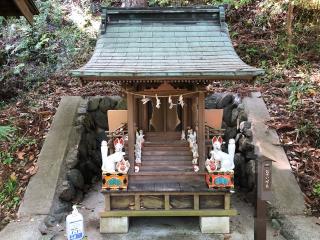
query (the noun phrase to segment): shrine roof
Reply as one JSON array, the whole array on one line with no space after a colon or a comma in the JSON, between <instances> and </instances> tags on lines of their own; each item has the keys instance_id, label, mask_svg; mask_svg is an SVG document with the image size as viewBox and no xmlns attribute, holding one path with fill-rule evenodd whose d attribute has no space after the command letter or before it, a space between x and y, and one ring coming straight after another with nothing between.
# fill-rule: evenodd
<instances>
[{"instance_id":1,"label":"shrine roof","mask_svg":"<svg viewBox=\"0 0 320 240\"><path fill-rule=\"evenodd\" d=\"M235 51L229 36L223 7L199 8L145 8L141 9L109 8L103 8L101 29L101 33L96 45L93 55L86 65L76 70L71 71L72 75L89 80L122 80L126 81L137 80L157 80L161 79L181 81L188 80L249 80L265 72L261 69L257 69L248 65L241 60Z\"/></svg>"}]
</instances>

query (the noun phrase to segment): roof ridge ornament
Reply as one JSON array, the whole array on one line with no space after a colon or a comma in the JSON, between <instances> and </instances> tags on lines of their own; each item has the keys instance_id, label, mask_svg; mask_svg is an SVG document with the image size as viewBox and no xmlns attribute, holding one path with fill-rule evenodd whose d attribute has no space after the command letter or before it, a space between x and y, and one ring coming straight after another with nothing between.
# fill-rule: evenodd
<instances>
[{"instance_id":1,"label":"roof ridge ornament","mask_svg":"<svg viewBox=\"0 0 320 240\"><path fill-rule=\"evenodd\" d=\"M106 8L102 8L101 20L101 24L100 29L101 34L105 34L106 33L107 23L107 10Z\"/></svg>"},{"instance_id":2,"label":"roof ridge ornament","mask_svg":"<svg viewBox=\"0 0 320 240\"><path fill-rule=\"evenodd\" d=\"M219 8L219 16L221 31L225 32L225 23L226 25L225 20L225 7L222 5L220 5Z\"/></svg>"}]
</instances>

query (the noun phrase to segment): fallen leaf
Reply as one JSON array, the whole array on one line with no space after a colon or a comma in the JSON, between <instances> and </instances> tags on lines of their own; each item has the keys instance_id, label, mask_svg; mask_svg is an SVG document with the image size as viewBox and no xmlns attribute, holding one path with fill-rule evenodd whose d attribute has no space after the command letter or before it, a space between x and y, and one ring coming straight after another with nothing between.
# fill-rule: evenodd
<instances>
[{"instance_id":1,"label":"fallen leaf","mask_svg":"<svg viewBox=\"0 0 320 240\"><path fill-rule=\"evenodd\" d=\"M39 165L32 165L26 172L30 174L31 176L37 173L39 167L37 166Z\"/></svg>"},{"instance_id":2,"label":"fallen leaf","mask_svg":"<svg viewBox=\"0 0 320 240\"><path fill-rule=\"evenodd\" d=\"M10 179L13 181L16 181L17 178L14 172L10 175Z\"/></svg>"},{"instance_id":3,"label":"fallen leaf","mask_svg":"<svg viewBox=\"0 0 320 240\"><path fill-rule=\"evenodd\" d=\"M24 158L25 152L21 151L20 151L16 153L19 160L23 160Z\"/></svg>"},{"instance_id":4,"label":"fallen leaf","mask_svg":"<svg viewBox=\"0 0 320 240\"><path fill-rule=\"evenodd\" d=\"M26 180L31 176L29 175L25 175L20 179L25 180Z\"/></svg>"},{"instance_id":5,"label":"fallen leaf","mask_svg":"<svg viewBox=\"0 0 320 240\"><path fill-rule=\"evenodd\" d=\"M29 156L29 160L32 161L33 161L35 157L34 154L32 154Z\"/></svg>"}]
</instances>

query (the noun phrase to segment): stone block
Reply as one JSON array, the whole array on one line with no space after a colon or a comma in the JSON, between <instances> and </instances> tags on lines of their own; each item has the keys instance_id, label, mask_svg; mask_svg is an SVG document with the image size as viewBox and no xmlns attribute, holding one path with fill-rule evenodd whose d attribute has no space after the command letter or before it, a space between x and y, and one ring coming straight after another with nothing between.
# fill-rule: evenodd
<instances>
[{"instance_id":1,"label":"stone block","mask_svg":"<svg viewBox=\"0 0 320 240\"><path fill-rule=\"evenodd\" d=\"M110 217L108 218L100 218L100 233L127 233L129 228L129 218L127 217Z\"/></svg>"},{"instance_id":2,"label":"stone block","mask_svg":"<svg viewBox=\"0 0 320 240\"><path fill-rule=\"evenodd\" d=\"M229 233L230 231L230 224L229 217L201 217L199 218L200 222L200 228L202 233L217 233L215 234L222 233Z\"/></svg>"}]
</instances>

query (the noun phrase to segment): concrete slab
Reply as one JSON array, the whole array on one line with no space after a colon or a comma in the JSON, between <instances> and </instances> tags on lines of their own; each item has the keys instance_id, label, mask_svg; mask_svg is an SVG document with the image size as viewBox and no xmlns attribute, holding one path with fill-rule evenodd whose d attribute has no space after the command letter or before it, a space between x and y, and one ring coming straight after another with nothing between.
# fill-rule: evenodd
<instances>
[{"instance_id":1,"label":"concrete slab","mask_svg":"<svg viewBox=\"0 0 320 240\"><path fill-rule=\"evenodd\" d=\"M1 231L0 236L0 240L36 240L40 238L41 237L41 233L39 232L38 227L44 219L46 217L42 216L33 216L33 217L14 222L12 222L9 224Z\"/></svg>"},{"instance_id":2,"label":"concrete slab","mask_svg":"<svg viewBox=\"0 0 320 240\"><path fill-rule=\"evenodd\" d=\"M127 233L129 228L129 218L127 217L112 217L108 218L100 218L100 232L103 233Z\"/></svg>"},{"instance_id":3,"label":"concrete slab","mask_svg":"<svg viewBox=\"0 0 320 240\"><path fill-rule=\"evenodd\" d=\"M36 175L32 177L29 183L22 202L18 212L19 217L26 217L36 215L49 214L52 205L59 176L62 163L68 149L68 143L70 134L73 128L73 122L81 97L76 97L68 96L62 98L56 113L50 129L43 146L38 159L38 163L39 169Z\"/></svg>"},{"instance_id":4,"label":"concrete slab","mask_svg":"<svg viewBox=\"0 0 320 240\"><path fill-rule=\"evenodd\" d=\"M268 128L265 124L266 121L270 120L270 116L260 93L252 93L252 97L246 97L243 101L249 120L252 124L253 138L254 145L258 147L261 154L273 160L274 160L272 178L272 205L278 213L286 215L292 215L303 214L305 208L303 195L292 172L288 159L284 150L279 144L280 144L278 136L275 130Z\"/></svg>"},{"instance_id":5,"label":"concrete slab","mask_svg":"<svg viewBox=\"0 0 320 240\"><path fill-rule=\"evenodd\" d=\"M200 228L202 233L229 233L230 231L230 218L228 217L199 217L199 222Z\"/></svg>"},{"instance_id":6,"label":"concrete slab","mask_svg":"<svg viewBox=\"0 0 320 240\"><path fill-rule=\"evenodd\" d=\"M283 222L283 226L281 230L281 234L287 239L291 239L304 240L308 239L313 240L320 239L320 227L317 223L317 218L313 217L309 217L298 215L300 216L287 216L286 218Z\"/></svg>"}]
</instances>

